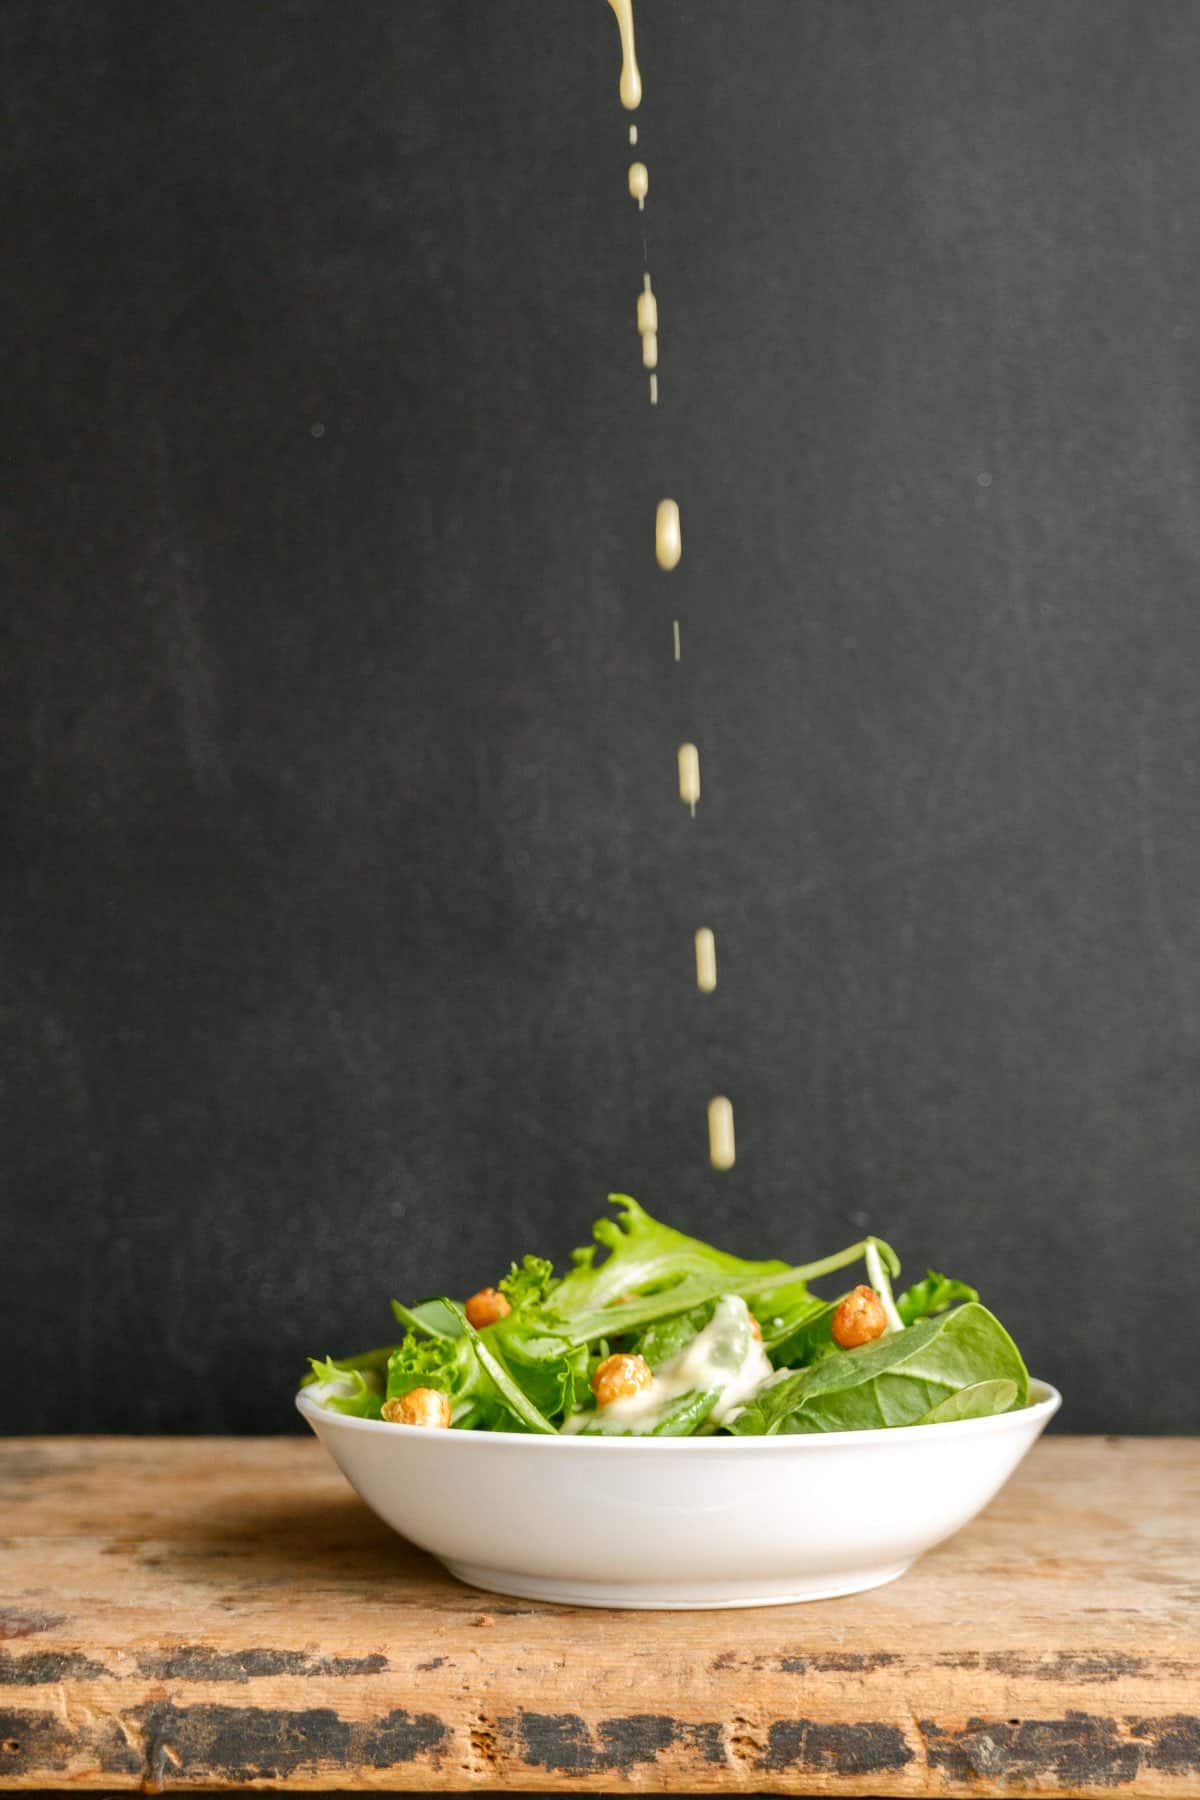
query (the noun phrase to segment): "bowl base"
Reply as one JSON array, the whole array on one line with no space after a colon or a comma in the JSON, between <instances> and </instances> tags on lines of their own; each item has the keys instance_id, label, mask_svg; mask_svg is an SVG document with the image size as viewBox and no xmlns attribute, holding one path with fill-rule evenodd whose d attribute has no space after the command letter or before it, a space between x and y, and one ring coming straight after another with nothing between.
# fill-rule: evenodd
<instances>
[{"instance_id":1,"label":"bowl base","mask_svg":"<svg viewBox=\"0 0 1200 1800\"><path fill-rule=\"evenodd\" d=\"M791 1604L839 1597L881 1586L905 1574L911 1562L839 1571L832 1575L782 1579L777 1585L762 1580L658 1583L585 1583L519 1574L461 1562L445 1561L444 1567L467 1586L502 1595L576 1606L645 1610L704 1610Z\"/></svg>"}]
</instances>

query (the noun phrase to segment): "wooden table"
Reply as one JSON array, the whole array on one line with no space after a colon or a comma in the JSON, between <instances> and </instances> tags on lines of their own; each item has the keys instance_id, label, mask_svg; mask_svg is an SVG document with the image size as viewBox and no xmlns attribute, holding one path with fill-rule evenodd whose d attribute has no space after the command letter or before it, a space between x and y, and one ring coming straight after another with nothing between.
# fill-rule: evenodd
<instances>
[{"instance_id":1,"label":"wooden table","mask_svg":"<svg viewBox=\"0 0 1200 1800\"><path fill-rule=\"evenodd\" d=\"M204 1787L618 1789L870 1794L1200 1794L1200 1440L1045 1440L988 1514L897 1584L857 1598L775 1609L685 1614L601 1612L507 1600L463 1588L374 1520L312 1441L96 1439L0 1443L0 1787Z\"/></svg>"}]
</instances>

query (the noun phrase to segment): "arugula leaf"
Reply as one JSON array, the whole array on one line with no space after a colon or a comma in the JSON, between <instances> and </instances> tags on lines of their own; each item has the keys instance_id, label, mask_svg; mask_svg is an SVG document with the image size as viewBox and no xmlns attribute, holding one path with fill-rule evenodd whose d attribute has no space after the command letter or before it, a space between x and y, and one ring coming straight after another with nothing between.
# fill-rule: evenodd
<instances>
[{"instance_id":1,"label":"arugula leaf","mask_svg":"<svg viewBox=\"0 0 1200 1800\"><path fill-rule=\"evenodd\" d=\"M915 1420L914 1424L921 1425L992 1416L1012 1410L1017 1398L1017 1383L1008 1379L992 1379L975 1383L958 1390Z\"/></svg>"},{"instance_id":2,"label":"arugula leaf","mask_svg":"<svg viewBox=\"0 0 1200 1800\"><path fill-rule=\"evenodd\" d=\"M383 1395L383 1382L378 1369L372 1365L362 1366L364 1358L346 1359L340 1363L329 1359L310 1358L311 1373L303 1385L320 1384L320 1402L332 1410L354 1417L379 1418Z\"/></svg>"},{"instance_id":3,"label":"arugula leaf","mask_svg":"<svg viewBox=\"0 0 1200 1800\"><path fill-rule=\"evenodd\" d=\"M901 1318L907 1327L922 1318L936 1314L959 1302L979 1301L979 1294L973 1287L929 1269L926 1278L914 1284L897 1297L896 1305Z\"/></svg>"},{"instance_id":4,"label":"arugula leaf","mask_svg":"<svg viewBox=\"0 0 1200 1800\"><path fill-rule=\"evenodd\" d=\"M1017 1406L1028 1403L1028 1374L1014 1343L996 1318L977 1302L970 1302L949 1313L929 1319L860 1348L836 1352L761 1391L731 1426L739 1434L823 1432L912 1424L954 1392L980 1382L999 1378L1015 1383Z\"/></svg>"}]
</instances>

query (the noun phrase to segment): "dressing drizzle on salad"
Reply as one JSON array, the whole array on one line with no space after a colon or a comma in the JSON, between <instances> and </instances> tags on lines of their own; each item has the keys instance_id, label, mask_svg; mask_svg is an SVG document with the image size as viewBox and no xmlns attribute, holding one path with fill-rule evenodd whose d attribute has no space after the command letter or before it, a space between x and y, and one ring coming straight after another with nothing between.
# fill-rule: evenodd
<instances>
[{"instance_id":1,"label":"dressing drizzle on salad","mask_svg":"<svg viewBox=\"0 0 1200 1800\"><path fill-rule=\"evenodd\" d=\"M655 1372L650 1385L593 1412L577 1412L561 1428L570 1435L594 1426L599 1412L603 1411L606 1433L649 1435L669 1417L674 1404L689 1394L717 1396L699 1429L711 1430L730 1421L746 1402L775 1377L775 1371L762 1346L761 1337L753 1334L750 1311L741 1296L729 1295L718 1302L712 1318L677 1354Z\"/></svg>"}]
</instances>

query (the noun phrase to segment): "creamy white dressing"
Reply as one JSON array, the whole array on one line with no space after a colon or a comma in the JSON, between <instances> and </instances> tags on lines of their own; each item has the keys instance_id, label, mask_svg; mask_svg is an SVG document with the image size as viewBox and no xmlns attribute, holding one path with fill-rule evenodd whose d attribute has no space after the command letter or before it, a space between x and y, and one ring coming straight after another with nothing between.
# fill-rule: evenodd
<instances>
[{"instance_id":1,"label":"creamy white dressing","mask_svg":"<svg viewBox=\"0 0 1200 1800\"><path fill-rule=\"evenodd\" d=\"M736 1159L736 1143L732 1102L725 1096L714 1096L709 1102L707 1112L711 1164L716 1170L725 1171L732 1167Z\"/></svg>"},{"instance_id":2,"label":"creamy white dressing","mask_svg":"<svg viewBox=\"0 0 1200 1800\"><path fill-rule=\"evenodd\" d=\"M724 1424L776 1375L760 1340L751 1332L749 1308L740 1296L728 1295L719 1300L712 1319L676 1356L660 1366L648 1387L603 1407L604 1422L616 1432L652 1422L686 1394L721 1389L720 1398L705 1422L708 1427ZM563 1433L576 1433L595 1422L597 1414L590 1412L573 1415L562 1427Z\"/></svg>"}]
</instances>

